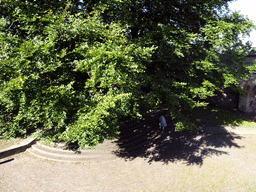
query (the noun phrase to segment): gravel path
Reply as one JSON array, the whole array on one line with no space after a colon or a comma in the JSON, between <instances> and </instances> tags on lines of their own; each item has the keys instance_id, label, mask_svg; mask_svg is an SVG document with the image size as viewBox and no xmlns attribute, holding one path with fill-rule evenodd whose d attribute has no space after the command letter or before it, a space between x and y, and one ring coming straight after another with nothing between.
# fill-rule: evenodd
<instances>
[{"instance_id":1,"label":"gravel path","mask_svg":"<svg viewBox=\"0 0 256 192\"><path fill-rule=\"evenodd\" d=\"M49 192L54 191L102 191L106 192L111 191L195 191L256 191L256 135L247 135L227 134L225 135L206 135L192 136L188 140L169 143L165 142L160 145L154 147L151 152L140 151L135 154L128 154L115 160L93 163L63 163L44 160L35 157L26 152L21 153L4 159L0 159L0 191L6 192L13 191L23 192L45 191Z\"/></svg>"}]
</instances>

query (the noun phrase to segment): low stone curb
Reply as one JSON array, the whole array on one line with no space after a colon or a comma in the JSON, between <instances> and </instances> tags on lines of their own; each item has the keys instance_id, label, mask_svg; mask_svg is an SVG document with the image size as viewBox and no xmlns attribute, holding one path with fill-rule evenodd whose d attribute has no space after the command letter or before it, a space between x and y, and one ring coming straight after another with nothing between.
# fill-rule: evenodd
<instances>
[{"instance_id":1,"label":"low stone curb","mask_svg":"<svg viewBox=\"0 0 256 192\"><path fill-rule=\"evenodd\" d=\"M0 150L0 159L2 159L9 156L19 153L26 151L27 148L31 147L31 145L32 145L36 142L37 138L36 137L34 138L28 138L26 139L21 143L17 145L14 145L10 147Z\"/></svg>"}]
</instances>

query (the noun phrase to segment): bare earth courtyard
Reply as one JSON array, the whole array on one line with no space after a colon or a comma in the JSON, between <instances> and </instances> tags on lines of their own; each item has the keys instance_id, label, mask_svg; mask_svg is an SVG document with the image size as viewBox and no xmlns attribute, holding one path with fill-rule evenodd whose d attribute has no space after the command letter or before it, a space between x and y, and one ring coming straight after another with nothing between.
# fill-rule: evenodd
<instances>
[{"instance_id":1,"label":"bare earth courtyard","mask_svg":"<svg viewBox=\"0 0 256 192\"><path fill-rule=\"evenodd\" d=\"M226 134L224 135L200 135L190 137L186 142L178 143L164 143L154 147L151 153L138 153L142 155L127 154L108 161L87 162L83 163L66 163L44 160L33 156L29 153L25 152L6 158L0 160L0 192L15 191L24 191L28 192L37 191L80 191L130 191L256 191L256 135L248 135Z\"/></svg>"}]
</instances>

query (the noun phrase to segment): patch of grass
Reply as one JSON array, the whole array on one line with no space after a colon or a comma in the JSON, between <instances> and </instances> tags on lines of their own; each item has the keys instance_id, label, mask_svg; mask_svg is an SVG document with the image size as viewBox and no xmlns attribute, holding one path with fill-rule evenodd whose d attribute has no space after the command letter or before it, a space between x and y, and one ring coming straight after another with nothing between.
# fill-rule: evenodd
<instances>
[{"instance_id":1,"label":"patch of grass","mask_svg":"<svg viewBox=\"0 0 256 192\"><path fill-rule=\"evenodd\" d=\"M256 127L256 123L239 116L232 113L232 112L222 109L217 108L215 107L207 106L205 107L199 107L194 109L191 114L188 115L195 123L201 120L202 120L220 125L231 126L241 126Z\"/></svg>"}]
</instances>

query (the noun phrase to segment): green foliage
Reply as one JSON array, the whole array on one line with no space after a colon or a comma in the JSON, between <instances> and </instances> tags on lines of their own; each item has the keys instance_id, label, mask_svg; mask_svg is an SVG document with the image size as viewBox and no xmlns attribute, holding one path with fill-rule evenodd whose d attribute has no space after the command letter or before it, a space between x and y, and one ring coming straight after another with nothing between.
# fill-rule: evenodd
<instances>
[{"instance_id":1,"label":"green foliage","mask_svg":"<svg viewBox=\"0 0 256 192\"><path fill-rule=\"evenodd\" d=\"M125 36L125 28L121 27L118 23L106 24L101 21L98 10L88 14L83 12L72 15L66 10L53 14L51 10L40 16L36 14L28 15L17 8L17 12L13 15L19 14L20 20L23 24L19 30L26 30L26 35L22 38L6 30L8 25L7 19L1 19L1 26L1 74L1 124L0 131L6 138L25 133L27 127L35 127L43 123L44 130L38 135L51 139L63 140L68 143L78 141L81 147L85 145L95 145L105 138L112 138L117 135L118 118L122 115L139 116L136 105L132 100L132 93L138 83L138 77L144 70L142 62L148 61L154 48L143 48L129 41ZM39 29L28 21L33 21L46 24Z\"/></svg>"},{"instance_id":2,"label":"green foliage","mask_svg":"<svg viewBox=\"0 0 256 192\"><path fill-rule=\"evenodd\" d=\"M176 124L176 130L191 129L191 123L181 115L182 109L191 110L196 106L204 105L204 103L197 102L197 98L205 99L208 96L213 96L216 90L233 85L237 86L239 81L246 78L248 70L255 71L255 65L249 66L242 65L246 55L249 54L250 44L243 44L238 35L246 36L255 27L251 21L236 12L232 13L228 10L227 4L229 1L222 0L184 1L166 1L158 0L156 1L120 1L118 6L113 6L106 11L104 15L106 21L113 20L129 25L129 34L131 39L135 42L142 42L148 45L155 45L158 47L152 57L152 62L145 63L147 77L142 83L151 85L151 90L147 94L157 104L162 103L166 104L173 119Z\"/></svg>"},{"instance_id":3,"label":"green foliage","mask_svg":"<svg viewBox=\"0 0 256 192\"><path fill-rule=\"evenodd\" d=\"M68 143L77 141L81 147L88 145L95 145L106 138L110 139L118 135L119 117L129 115L137 119L148 110L165 104L169 111L178 130L193 128L193 124L181 114L182 109L191 110L197 106L204 106L196 99L214 95L215 91L231 85L237 85L240 79L246 77L247 70L255 70L255 66L244 66L243 62L250 49L250 44L243 44L239 38L240 34L247 35L254 27L252 22L237 13L230 13L226 7L228 0L204 0L200 1L188 0L184 1L176 0L171 2L162 0L152 1L119 0L68 1L62 0L46 1L42 4L33 0L22 1L14 0L10 1L2 0L0 4L1 12L0 17L0 133L6 138L24 134L28 128L43 126L38 133L41 138L62 140Z\"/></svg>"}]
</instances>

